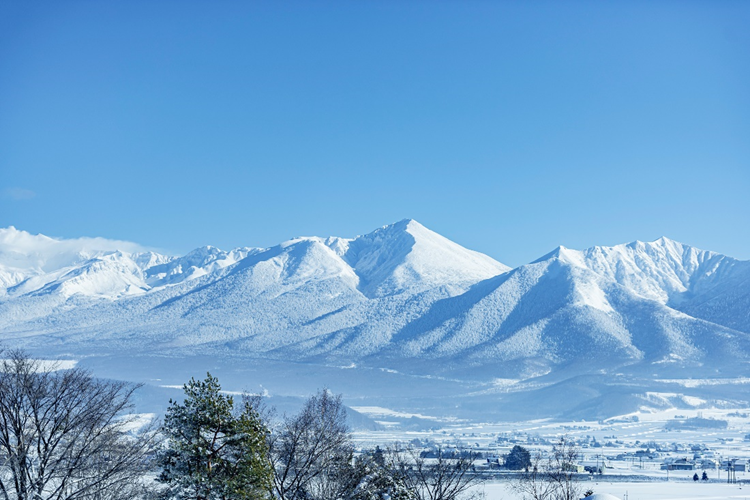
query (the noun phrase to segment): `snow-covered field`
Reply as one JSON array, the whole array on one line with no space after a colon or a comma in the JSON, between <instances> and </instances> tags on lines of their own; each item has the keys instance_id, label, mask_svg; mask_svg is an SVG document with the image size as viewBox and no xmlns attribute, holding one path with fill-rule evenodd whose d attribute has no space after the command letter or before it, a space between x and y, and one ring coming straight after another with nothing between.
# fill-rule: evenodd
<instances>
[{"instance_id":1,"label":"snow-covered field","mask_svg":"<svg viewBox=\"0 0 750 500\"><path fill-rule=\"evenodd\" d=\"M465 447L504 450L518 443L533 449L536 440L551 440L564 435L586 443L581 448L584 460L615 455L638 449L654 448L652 443L681 445L687 447L692 444L702 444L725 456L750 457L750 441L744 438L750 434L750 409L730 410L679 410L671 409L658 412L630 414L602 421L555 421L548 419L529 421L493 423L477 423L468 421L440 422L436 421L432 428L423 430L406 430L394 427L381 431L354 431L355 440L363 446L372 446L396 441L405 442L416 439L451 445L458 443ZM666 429L666 423L698 417L728 422L726 429ZM664 472L658 470L658 462L632 462L626 467L616 467L618 473L641 473L646 469L659 476ZM383 408L377 408L377 415L394 418L399 416L398 412L389 413ZM686 455L692 452L688 449L683 451L673 451L677 455Z\"/></svg>"},{"instance_id":2,"label":"snow-covered field","mask_svg":"<svg viewBox=\"0 0 750 500\"><path fill-rule=\"evenodd\" d=\"M729 459L750 460L750 442L745 438L750 432L750 409L734 410L672 410L624 415L605 421L579 421L557 422L548 419L508 423L442 422L431 430L403 430L392 426L383 431L360 431L354 433L355 441L363 448L397 442L417 446L468 447L486 456L501 456L518 444L532 451L550 449L550 443L564 435L578 443L580 453L578 463L585 466L606 465L605 475L578 474L583 491L590 489L597 493L608 493L627 500L682 500L750 498L750 485L727 484L727 471L719 468L703 468L700 460L709 457L720 462ZM488 500L521 500L503 477L509 473L494 468L494 479L479 488ZM726 429L678 430L664 428L668 423L697 417L728 422ZM692 459L698 457L696 470L663 470L662 463L682 458ZM365 409L378 417L394 419L399 416L381 409ZM734 479L738 482L750 481L750 472L736 471ZM704 470L710 481L693 481L693 474L702 475ZM653 453L653 457L638 456L646 450ZM478 468L485 466L483 459L476 462Z\"/></svg>"},{"instance_id":3,"label":"snow-covered field","mask_svg":"<svg viewBox=\"0 0 750 500\"><path fill-rule=\"evenodd\" d=\"M587 481L582 483L584 490L590 489L597 493L607 493L624 500L721 500L730 499L745 500L750 499L750 485L742 485L713 482L706 484L681 481L659 482L636 482L598 483L594 481ZM486 500L522 500L506 483L490 482L477 489L484 493Z\"/></svg>"},{"instance_id":4,"label":"snow-covered field","mask_svg":"<svg viewBox=\"0 0 750 500\"><path fill-rule=\"evenodd\" d=\"M46 371L66 370L74 368L78 363L76 360L52 360L38 359L34 361L36 362L39 370ZM7 360L0 358L0 363L1 363Z\"/></svg>"}]
</instances>

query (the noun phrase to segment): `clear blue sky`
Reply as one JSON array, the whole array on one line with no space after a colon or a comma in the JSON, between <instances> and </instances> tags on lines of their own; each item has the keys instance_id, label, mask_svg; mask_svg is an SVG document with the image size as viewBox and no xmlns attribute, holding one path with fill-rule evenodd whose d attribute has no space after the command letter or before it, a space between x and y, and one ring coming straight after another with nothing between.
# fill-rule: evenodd
<instances>
[{"instance_id":1,"label":"clear blue sky","mask_svg":"<svg viewBox=\"0 0 750 500\"><path fill-rule=\"evenodd\" d=\"M560 244L574 248L667 237L741 258L750 259L750 2L691 1L552 2L428 1L298 2L81 1L0 2L0 225L62 237L97 236L129 240L181 254L205 243L223 248L272 245L296 235L351 236L409 217L462 244L515 266L535 259Z\"/></svg>"}]
</instances>

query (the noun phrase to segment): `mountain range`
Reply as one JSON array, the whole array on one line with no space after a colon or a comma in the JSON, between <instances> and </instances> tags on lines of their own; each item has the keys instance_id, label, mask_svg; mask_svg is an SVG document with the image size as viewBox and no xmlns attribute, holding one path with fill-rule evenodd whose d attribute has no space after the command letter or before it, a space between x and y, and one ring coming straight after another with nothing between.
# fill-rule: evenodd
<instances>
[{"instance_id":1,"label":"mountain range","mask_svg":"<svg viewBox=\"0 0 750 500\"><path fill-rule=\"evenodd\" d=\"M513 269L485 255L467 249L408 219L352 239L308 237L296 238L270 248L238 248L227 252L208 245L178 258L149 251L130 243L94 238L66 240L31 234L14 228L0 229L0 341L51 357L71 357L112 369L108 375L131 379L160 377L185 360L204 356L223 366L267 366L266 376L303 376L305 381L287 381L282 390L293 391L305 383L340 381L348 397L445 413L456 406L465 413L484 411L502 418L565 416L605 418L617 414L669 407L742 407L750 404L745 390L750 359L750 263L662 238L655 241L576 250L560 247L533 262ZM274 385L260 374L254 382ZM114 358L139 362L115 363Z\"/></svg>"}]
</instances>

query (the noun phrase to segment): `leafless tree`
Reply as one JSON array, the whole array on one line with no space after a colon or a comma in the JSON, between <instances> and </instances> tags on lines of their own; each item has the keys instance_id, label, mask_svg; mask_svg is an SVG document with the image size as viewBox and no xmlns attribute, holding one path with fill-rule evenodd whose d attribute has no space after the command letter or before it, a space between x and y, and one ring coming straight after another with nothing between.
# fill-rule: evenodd
<instances>
[{"instance_id":1,"label":"leafless tree","mask_svg":"<svg viewBox=\"0 0 750 500\"><path fill-rule=\"evenodd\" d=\"M346 412L340 396L335 396L324 390L309 398L298 415L285 418L271 433L269 444L271 459L275 471L274 480L274 495L282 500L318 499L339 498L337 490L338 486L333 477L352 456L352 449L346 419Z\"/></svg>"},{"instance_id":2,"label":"leafless tree","mask_svg":"<svg viewBox=\"0 0 750 500\"><path fill-rule=\"evenodd\" d=\"M534 500L576 500L580 498L581 488L577 478L576 466L579 452L573 441L568 436L562 436L553 446L551 452L545 455L540 450L533 454L531 468L517 480L512 483L512 488L525 499Z\"/></svg>"},{"instance_id":3,"label":"leafless tree","mask_svg":"<svg viewBox=\"0 0 750 500\"><path fill-rule=\"evenodd\" d=\"M414 495L417 500L455 500L462 496L470 498L477 497L478 493L470 491L473 486L479 486L486 478L474 472L474 462L479 456L470 450L446 450L440 447L436 448L432 454L423 452L411 447L403 449L394 448L389 452L395 457L393 461L395 468L394 472L405 481L407 487Z\"/></svg>"},{"instance_id":4,"label":"leafless tree","mask_svg":"<svg viewBox=\"0 0 750 500\"><path fill-rule=\"evenodd\" d=\"M573 440L566 436L562 436L553 447L550 459L550 479L554 486L556 500L578 500L581 495L581 488L576 477L578 477L576 468L579 454L579 451Z\"/></svg>"},{"instance_id":5,"label":"leafless tree","mask_svg":"<svg viewBox=\"0 0 750 500\"><path fill-rule=\"evenodd\" d=\"M526 473L516 480L511 483L511 488L526 500L551 500L555 499L554 493L554 484L550 479L548 473L548 460L540 450L532 454L531 465Z\"/></svg>"},{"instance_id":6,"label":"leafless tree","mask_svg":"<svg viewBox=\"0 0 750 500\"><path fill-rule=\"evenodd\" d=\"M0 500L117 500L131 498L143 484L141 480L148 465L147 457L154 447L153 433L132 434L127 432L132 420L126 416L132 410L131 401L135 387L122 382L96 380L83 369L56 370L28 357L22 350L0 353L4 359L0 363Z\"/></svg>"}]
</instances>

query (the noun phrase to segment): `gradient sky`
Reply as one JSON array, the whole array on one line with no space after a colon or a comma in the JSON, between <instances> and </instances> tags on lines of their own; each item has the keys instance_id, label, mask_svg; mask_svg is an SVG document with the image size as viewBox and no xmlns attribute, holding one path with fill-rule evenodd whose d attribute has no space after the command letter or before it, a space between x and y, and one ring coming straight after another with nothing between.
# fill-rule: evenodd
<instances>
[{"instance_id":1,"label":"gradient sky","mask_svg":"<svg viewBox=\"0 0 750 500\"><path fill-rule=\"evenodd\" d=\"M514 266L531 261L561 244L575 248L667 237L748 260L750 254L750 2L631 1L613 2L436 2L368 1L358 2L20 1L0 2L0 225L62 237L95 236L129 240L178 254L208 243L226 249L238 246L268 246L298 235L351 236L409 217L459 243Z\"/></svg>"}]
</instances>

